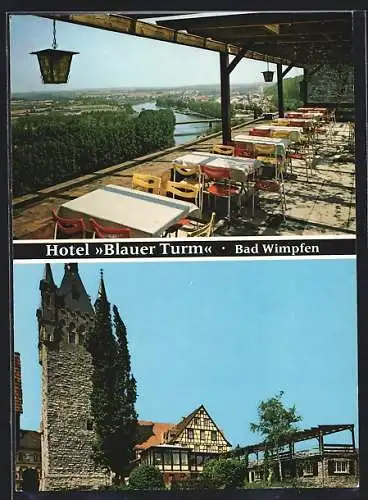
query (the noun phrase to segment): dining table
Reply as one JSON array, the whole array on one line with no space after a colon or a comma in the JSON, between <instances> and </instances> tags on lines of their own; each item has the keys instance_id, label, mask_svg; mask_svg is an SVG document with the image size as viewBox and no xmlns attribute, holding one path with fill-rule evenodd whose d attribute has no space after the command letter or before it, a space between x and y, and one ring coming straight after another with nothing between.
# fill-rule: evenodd
<instances>
[{"instance_id":1,"label":"dining table","mask_svg":"<svg viewBox=\"0 0 368 500\"><path fill-rule=\"evenodd\" d=\"M246 134L238 134L234 136L233 141L236 144L247 149L251 148L257 155L257 145L262 146L266 145L274 147L274 154L278 156L285 157L289 145L292 142L288 139L283 138L267 137L254 136ZM260 155L263 153L258 153Z\"/></svg>"},{"instance_id":2,"label":"dining table","mask_svg":"<svg viewBox=\"0 0 368 500\"><path fill-rule=\"evenodd\" d=\"M290 126L286 126L279 124L281 125L257 125L253 127L256 130L270 130L270 137L276 137L289 139L292 142L300 142L302 138L303 131L303 127Z\"/></svg>"},{"instance_id":3,"label":"dining table","mask_svg":"<svg viewBox=\"0 0 368 500\"><path fill-rule=\"evenodd\" d=\"M255 173L261 166L261 162L252 158L244 158L197 151L193 151L193 152L183 155L173 160L173 164L185 167L191 167L196 166L199 168L205 166L229 169L230 171L230 179L245 184L248 180L249 176Z\"/></svg>"},{"instance_id":4,"label":"dining table","mask_svg":"<svg viewBox=\"0 0 368 500\"><path fill-rule=\"evenodd\" d=\"M318 120L322 119L324 116L324 114L320 112L309 112L311 111L306 112L292 111L290 112L285 112L284 117L287 118L310 118Z\"/></svg>"},{"instance_id":5,"label":"dining table","mask_svg":"<svg viewBox=\"0 0 368 500\"><path fill-rule=\"evenodd\" d=\"M271 123L274 125L281 125L289 127L299 126L305 128L311 128L315 126L316 124L316 120L312 118L291 118L287 117L289 118L277 118Z\"/></svg>"},{"instance_id":6,"label":"dining table","mask_svg":"<svg viewBox=\"0 0 368 500\"><path fill-rule=\"evenodd\" d=\"M65 203L59 207L58 215L62 217L77 218L84 218L87 229L92 231L90 223L90 217L102 225L117 228L124 227L131 228L132 238L161 237L172 226L180 220L190 215L194 217L200 217L200 210L195 204L180 200L116 185L106 185Z\"/></svg>"},{"instance_id":7,"label":"dining table","mask_svg":"<svg viewBox=\"0 0 368 500\"><path fill-rule=\"evenodd\" d=\"M312 112L316 112L324 114L324 115L328 113L328 108L324 107L301 107L296 110L299 112L305 113Z\"/></svg>"}]
</instances>

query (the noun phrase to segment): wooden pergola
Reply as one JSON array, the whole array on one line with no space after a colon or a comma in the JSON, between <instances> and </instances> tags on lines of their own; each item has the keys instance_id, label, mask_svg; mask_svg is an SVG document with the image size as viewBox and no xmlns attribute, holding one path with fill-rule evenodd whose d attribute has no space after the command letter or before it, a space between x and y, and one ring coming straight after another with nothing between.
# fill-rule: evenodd
<instances>
[{"instance_id":1,"label":"wooden pergola","mask_svg":"<svg viewBox=\"0 0 368 500\"><path fill-rule=\"evenodd\" d=\"M82 25L209 50L219 52L220 58L221 98L223 143L228 144L231 138L230 101L230 75L240 61L244 58L276 64L277 70L278 105L279 116L284 117L283 79L293 67L304 68L305 74L311 66L320 67L327 63L331 65L338 64L351 63L353 56L353 36L352 23L353 13L349 12L289 12L230 14L225 15L161 20L155 24L140 20L154 15L150 14L105 13L89 14L54 14L41 16ZM307 103L307 90L305 84L302 88L302 100ZM157 12L156 17L163 14Z\"/></svg>"},{"instance_id":2,"label":"wooden pergola","mask_svg":"<svg viewBox=\"0 0 368 500\"><path fill-rule=\"evenodd\" d=\"M351 445L330 445L330 448L334 448L347 449L351 452L355 451L355 446L354 424L335 424L333 425L329 424L327 425L320 425L306 429L297 431L291 434L279 443L279 447L290 446L290 453L294 453L294 446L296 443L312 439L318 440L319 450L322 455L325 447L324 436L345 431L350 431L351 435ZM230 451L227 455L232 456L237 456L253 454L258 454L260 452L264 452L270 448L269 443L265 442L262 442L257 444L240 447Z\"/></svg>"}]
</instances>

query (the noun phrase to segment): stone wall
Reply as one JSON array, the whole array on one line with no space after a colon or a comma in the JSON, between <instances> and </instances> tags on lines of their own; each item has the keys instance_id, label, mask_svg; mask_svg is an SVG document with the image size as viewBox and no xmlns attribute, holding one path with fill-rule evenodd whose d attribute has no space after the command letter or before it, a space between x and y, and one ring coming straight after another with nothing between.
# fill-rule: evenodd
<instances>
[{"instance_id":1,"label":"stone wall","mask_svg":"<svg viewBox=\"0 0 368 500\"><path fill-rule=\"evenodd\" d=\"M320 67L311 66L307 67L305 76L307 84L307 103L317 104L329 103L338 105L342 103L354 105L354 66L341 64L333 67L326 64Z\"/></svg>"},{"instance_id":2,"label":"stone wall","mask_svg":"<svg viewBox=\"0 0 368 500\"><path fill-rule=\"evenodd\" d=\"M42 472L40 490L81 489L86 489L96 488L101 485L110 484L110 476L97 469L91 457L93 434L90 410L90 396L92 388L91 375L92 371L91 358L84 345L84 335L93 324L93 319L89 315L63 309L56 309L55 328L48 328L49 340L45 340L41 348L40 357L42 364L42 421L41 425L42 461Z\"/></svg>"}]
</instances>

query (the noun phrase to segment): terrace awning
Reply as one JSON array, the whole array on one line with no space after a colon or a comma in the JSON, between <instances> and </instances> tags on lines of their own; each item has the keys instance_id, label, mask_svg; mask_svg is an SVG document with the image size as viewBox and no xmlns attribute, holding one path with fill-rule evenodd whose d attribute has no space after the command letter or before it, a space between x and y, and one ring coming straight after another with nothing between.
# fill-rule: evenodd
<instances>
[{"instance_id":1,"label":"terrace awning","mask_svg":"<svg viewBox=\"0 0 368 500\"><path fill-rule=\"evenodd\" d=\"M330 61L334 60L339 62L352 60L352 12L281 12L267 13L251 12L251 13L217 16L180 19L170 19L158 22L159 25L176 30L185 30L190 34L213 39L235 45L264 55L270 58L281 58L288 64L292 63L296 66L302 67L308 64L319 64L326 60Z\"/></svg>"}]
</instances>

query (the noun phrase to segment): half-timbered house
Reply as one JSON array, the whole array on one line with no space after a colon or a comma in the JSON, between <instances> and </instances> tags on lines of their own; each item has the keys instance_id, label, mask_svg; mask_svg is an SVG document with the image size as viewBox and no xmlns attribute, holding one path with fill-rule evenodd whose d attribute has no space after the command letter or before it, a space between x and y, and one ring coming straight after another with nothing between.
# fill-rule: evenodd
<instances>
[{"instance_id":1,"label":"half-timbered house","mask_svg":"<svg viewBox=\"0 0 368 500\"><path fill-rule=\"evenodd\" d=\"M208 459L215 458L230 451L231 445L224 435L223 431L218 427L202 404L201 406L182 419L178 424L160 423L144 421L139 421L140 440L136 447L137 463L153 465L161 470L164 474L165 483L169 483L173 480L190 476L194 477L202 472L204 463Z\"/></svg>"}]
</instances>

